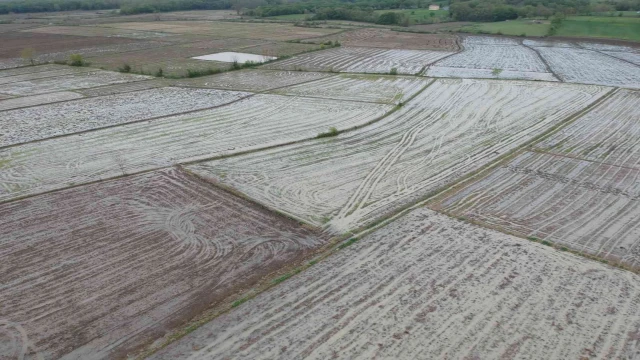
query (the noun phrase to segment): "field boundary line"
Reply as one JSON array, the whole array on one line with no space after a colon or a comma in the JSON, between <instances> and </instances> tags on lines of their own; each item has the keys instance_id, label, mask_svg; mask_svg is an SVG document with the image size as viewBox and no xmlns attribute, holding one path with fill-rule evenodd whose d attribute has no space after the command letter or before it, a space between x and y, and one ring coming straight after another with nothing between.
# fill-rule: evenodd
<instances>
[{"instance_id":1,"label":"field boundary line","mask_svg":"<svg viewBox=\"0 0 640 360\"><path fill-rule=\"evenodd\" d=\"M524 40L523 40L519 43L526 48L528 48L535 52L539 59L543 62L549 73L550 73L557 79L561 82L565 82L565 80L560 77L557 73L555 73L545 58L540 54L538 50L533 47L524 44Z\"/></svg>"},{"instance_id":2,"label":"field boundary line","mask_svg":"<svg viewBox=\"0 0 640 360\"><path fill-rule=\"evenodd\" d=\"M460 188L466 186L475 181L486 176L497 167L505 163L524 151L526 151L530 146L539 142L577 120L588 113L594 108L610 98L620 88L613 88L585 108L578 111L544 132L521 145L500 156L492 162L482 167L463 176L450 184L441 187L430 192L420 199L404 206L398 209L396 213L381 217L369 224L352 231L356 237L363 236L381 227L416 208L426 206L432 210L440 212L437 208L432 208L429 203L447 195L452 192L456 191Z\"/></svg>"},{"instance_id":3,"label":"field boundary line","mask_svg":"<svg viewBox=\"0 0 640 360\"><path fill-rule=\"evenodd\" d=\"M179 116L201 111L205 111L214 109L235 103L255 96L258 93L250 93L250 94L244 97L239 98L227 103L217 105L210 107L182 112L173 114L154 117L117 124L110 125L84 130L66 134L62 134L20 143L3 146L0 146L0 150L2 150L19 146L29 144L65 137L97 131L112 128L138 123L157 120L174 116ZM90 99L96 97L86 97L84 98L75 99L75 100ZM49 104L40 104L44 106ZM8 112L15 109L7 110Z\"/></svg>"},{"instance_id":4,"label":"field boundary line","mask_svg":"<svg viewBox=\"0 0 640 360\"><path fill-rule=\"evenodd\" d=\"M287 212L269 206L258 201L238 190L237 190L230 186L221 183L212 178L208 178L199 174L198 173L184 167L183 164L176 164L174 167L194 178L198 179L200 182L216 188L227 193L251 203L267 211L274 213L303 225L314 228L319 231L322 231L322 227L316 225L308 222L301 218Z\"/></svg>"},{"instance_id":5,"label":"field boundary line","mask_svg":"<svg viewBox=\"0 0 640 360\"><path fill-rule=\"evenodd\" d=\"M188 166L189 165L216 160L238 156L249 154L261 151L271 150L277 148L298 144L309 141L321 140L325 140L328 138L320 139L316 137L307 138L261 148L257 149L251 149L231 154L222 155L218 155L202 159L193 160L179 163L179 164ZM351 127L337 132L337 135L350 132L370 125L380 121L397 111L403 106L425 90L437 80L435 79L429 78L431 81L415 94L402 103L404 105L397 105L384 114L369 121L363 124L357 125ZM382 104L385 105L393 105L391 104Z\"/></svg>"},{"instance_id":6,"label":"field boundary line","mask_svg":"<svg viewBox=\"0 0 640 360\"><path fill-rule=\"evenodd\" d=\"M584 49L586 50L593 51L614 59L622 61L630 64L636 67L640 67L640 65L637 64L632 62L625 59L619 58L612 55L606 53L602 51L598 50Z\"/></svg>"},{"instance_id":7,"label":"field boundary line","mask_svg":"<svg viewBox=\"0 0 640 360\"><path fill-rule=\"evenodd\" d=\"M628 166L622 165L618 165L600 161L585 158L568 154L561 154L556 152L545 150L540 148L530 147L527 151L536 153L565 158L582 161L593 163L600 165L604 165L629 170L640 171L640 168L636 168Z\"/></svg>"}]
</instances>

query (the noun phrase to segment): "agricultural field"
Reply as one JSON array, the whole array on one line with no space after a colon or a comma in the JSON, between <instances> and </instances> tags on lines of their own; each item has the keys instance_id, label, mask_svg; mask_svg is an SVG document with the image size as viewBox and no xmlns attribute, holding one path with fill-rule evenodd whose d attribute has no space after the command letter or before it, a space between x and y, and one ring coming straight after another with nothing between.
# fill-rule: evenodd
<instances>
[{"instance_id":1,"label":"agricultural field","mask_svg":"<svg viewBox=\"0 0 640 360\"><path fill-rule=\"evenodd\" d=\"M239 289L251 286L264 276L283 265L307 256L328 241L326 236L211 186L179 170L167 169L49 194L31 199L0 205L0 269L4 285L0 290L0 337L3 341L0 354L21 354L33 359L76 358L121 358L164 332L169 327L189 319L213 304L221 301ZM13 344L4 342L7 335L18 339Z\"/></svg>"},{"instance_id":2,"label":"agricultural field","mask_svg":"<svg viewBox=\"0 0 640 360\"><path fill-rule=\"evenodd\" d=\"M162 118L152 121L144 121L0 149L0 202L20 197L169 166L179 163L211 158L295 142L315 137L319 133L334 127L339 131L366 124L384 115L392 109L391 105L274 95L258 94L222 107Z\"/></svg>"},{"instance_id":3,"label":"agricultural field","mask_svg":"<svg viewBox=\"0 0 640 360\"><path fill-rule=\"evenodd\" d=\"M546 359L610 358L615 359L632 358L637 350L637 335L640 328L640 282L636 275L511 236L458 221L424 208L420 208L365 237L276 287L266 291L242 306L220 316L153 355L149 359L276 359L325 358L466 359L470 358L489 359L539 358Z\"/></svg>"},{"instance_id":4,"label":"agricultural field","mask_svg":"<svg viewBox=\"0 0 640 360\"><path fill-rule=\"evenodd\" d=\"M557 33L558 36L586 37L595 38L608 38L635 41L640 41L640 17L618 17L578 16L572 16L564 20Z\"/></svg>"},{"instance_id":5,"label":"agricultural field","mask_svg":"<svg viewBox=\"0 0 640 360\"><path fill-rule=\"evenodd\" d=\"M273 93L300 96L343 100L364 101L391 104L397 104L402 103L414 96L428 85L431 80L415 77L383 76L371 75L360 75L342 74L313 82L284 88L273 91Z\"/></svg>"},{"instance_id":6,"label":"agricultural field","mask_svg":"<svg viewBox=\"0 0 640 360\"><path fill-rule=\"evenodd\" d=\"M0 111L4 111L14 109L39 105L82 98L82 95L71 91L63 91L59 92L49 93L44 94L13 98L7 97L7 99L0 98ZM2 113L2 118L0 118L0 124L2 124L3 131L12 131L11 127L19 124L23 119L15 123L4 123L6 113ZM2 139L5 134L1 134L0 137Z\"/></svg>"},{"instance_id":7,"label":"agricultural field","mask_svg":"<svg viewBox=\"0 0 640 360\"><path fill-rule=\"evenodd\" d=\"M464 51L441 60L430 66L427 72L427 76L440 77L487 78L518 79L535 80L558 81L533 49L517 44L499 44L495 42L495 38L488 38L466 37L463 42Z\"/></svg>"},{"instance_id":8,"label":"agricultural field","mask_svg":"<svg viewBox=\"0 0 640 360\"><path fill-rule=\"evenodd\" d=\"M251 91L264 91L308 82L324 78L331 76L331 74L318 72L309 72L247 69L248 70L237 71L225 73L213 76L208 76L192 79L187 79L173 80L171 83L176 86L204 88L212 88L236 90Z\"/></svg>"},{"instance_id":9,"label":"agricultural field","mask_svg":"<svg viewBox=\"0 0 640 360\"><path fill-rule=\"evenodd\" d=\"M456 37L452 35L430 34L425 34L394 31L386 29L376 28L362 28L333 35L312 39L304 40L305 43L323 43L329 41L333 42L337 41L344 46L380 48L424 50L459 51Z\"/></svg>"},{"instance_id":10,"label":"agricultural field","mask_svg":"<svg viewBox=\"0 0 640 360\"><path fill-rule=\"evenodd\" d=\"M46 93L87 88L145 80L151 77L132 74L126 74L85 68L83 72L78 72L62 76L47 77L2 84L0 84L0 93L22 96L42 94Z\"/></svg>"},{"instance_id":11,"label":"agricultural field","mask_svg":"<svg viewBox=\"0 0 640 360\"><path fill-rule=\"evenodd\" d=\"M317 226L326 225L332 230L340 233L364 226L399 209L516 148L581 110L606 94L611 89L599 86L481 80L440 79L434 82L407 104L375 124L325 140L309 142L191 165L187 168L207 178L233 188L270 207Z\"/></svg>"},{"instance_id":12,"label":"agricultural field","mask_svg":"<svg viewBox=\"0 0 640 360\"><path fill-rule=\"evenodd\" d=\"M87 47L131 43L135 41L130 39L110 37L67 36L63 35L42 33L13 31L0 33L0 43L2 43L0 50L0 59L15 58L19 58L22 51L26 48L32 48L36 54L42 54L50 52L56 52L79 49Z\"/></svg>"},{"instance_id":13,"label":"agricultural field","mask_svg":"<svg viewBox=\"0 0 640 360\"><path fill-rule=\"evenodd\" d=\"M583 49L578 49L559 47L535 47L534 49L539 53L549 66L555 75L559 77L562 81L571 82L596 84L640 89L640 67L625 61L594 51Z\"/></svg>"},{"instance_id":14,"label":"agricultural field","mask_svg":"<svg viewBox=\"0 0 640 360\"><path fill-rule=\"evenodd\" d=\"M295 56L292 58L266 65L265 68L271 69L317 71L330 71L364 73L388 73L395 69L398 74L406 74L415 75L421 73L425 67L434 62L453 53L444 51L416 50L389 50L370 48L343 47L334 49Z\"/></svg>"},{"instance_id":15,"label":"agricultural field","mask_svg":"<svg viewBox=\"0 0 640 360\"><path fill-rule=\"evenodd\" d=\"M638 181L640 176L640 134L638 127L640 91L620 90L610 98L573 123L477 180L434 202L432 206L456 216L462 216L490 226L516 233L522 236L537 238L557 243L575 250L604 258L612 262L636 268L640 266L640 208L637 200L640 196Z\"/></svg>"},{"instance_id":16,"label":"agricultural field","mask_svg":"<svg viewBox=\"0 0 640 360\"><path fill-rule=\"evenodd\" d=\"M532 38L442 33L467 24L458 22L399 28L341 20L300 24L242 15L237 2L224 3L235 9L121 15L109 10L0 15L0 129L0 359L302 359L306 358L483 359L630 359L640 354L640 125L640 47L631 41L559 37ZM224 62L220 56L228 52L270 57L267 63ZM415 22L433 19L424 9L402 9Z\"/></svg>"},{"instance_id":17,"label":"agricultural field","mask_svg":"<svg viewBox=\"0 0 640 360\"><path fill-rule=\"evenodd\" d=\"M0 148L12 145L95 129L113 126L143 120L148 120L185 112L192 112L208 108L212 108L241 99L252 93L207 89L189 89L172 87L160 88L85 99L32 107L0 113L0 126L3 130L0 136ZM33 97L27 97L10 100L14 102ZM67 93L53 93L61 96ZM4 102L0 102L0 108Z\"/></svg>"},{"instance_id":18,"label":"agricultural field","mask_svg":"<svg viewBox=\"0 0 640 360\"><path fill-rule=\"evenodd\" d=\"M180 34L194 34L214 36L220 38L240 38L274 40L283 41L309 38L321 36L341 31L339 29L295 27L290 24L262 23L220 22L198 21L163 21L161 22L131 22L104 24L100 26L111 28Z\"/></svg>"},{"instance_id":19,"label":"agricultural field","mask_svg":"<svg viewBox=\"0 0 640 360\"><path fill-rule=\"evenodd\" d=\"M460 32L477 33L485 33L518 36L529 36L542 37L548 34L550 27L550 21L546 20L542 21L540 20L520 19L518 20L514 20L485 23L474 23L460 28Z\"/></svg>"}]
</instances>

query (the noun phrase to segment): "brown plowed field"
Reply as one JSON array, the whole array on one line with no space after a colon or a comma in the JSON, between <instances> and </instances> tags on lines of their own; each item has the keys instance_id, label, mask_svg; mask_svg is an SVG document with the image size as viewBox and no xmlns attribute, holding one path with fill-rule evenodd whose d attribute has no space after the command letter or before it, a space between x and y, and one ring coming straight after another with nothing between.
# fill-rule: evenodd
<instances>
[{"instance_id":1,"label":"brown plowed field","mask_svg":"<svg viewBox=\"0 0 640 360\"><path fill-rule=\"evenodd\" d=\"M66 356L76 359L119 358L214 305L235 291L250 286L267 273L302 256L325 243L324 237L292 221L264 211L248 202L216 189L177 169L169 169L53 193L0 206L0 272L2 279L0 290L0 338L14 339L15 349L7 348L4 340L0 344L3 354L14 354L51 359Z\"/></svg>"},{"instance_id":2,"label":"brown plowed field","mask_svg":"<svg viewBox=\"0 0 640 360\"><path fill-rule=\"evenodd\" d=\"M440 50L455 51L459 50L455 35L428 34L401 32L386 29L370 28L365 28L352 31L345 32L320 38L305 40L304 42L322 43L328 41L338 41L344 46L369 47L380 48L403 49L428 50Z\"/></svg>"},{"instance_id":3,"label":"brown plowed field","mask_svg":"<svg viewBox=\"0 0 640 360\"><path fill-rule=\"evenodd\" d=\"M53 52L57 52L103 45L124 44L135 42L137 41L133 39L129 39L112 37L96 37L74 36L26 32L8 32L4 33L0 33L0 58L13 58L20 57L24 48L31 48L35 50L35 55Z\"/></svg>"}]
</instances>

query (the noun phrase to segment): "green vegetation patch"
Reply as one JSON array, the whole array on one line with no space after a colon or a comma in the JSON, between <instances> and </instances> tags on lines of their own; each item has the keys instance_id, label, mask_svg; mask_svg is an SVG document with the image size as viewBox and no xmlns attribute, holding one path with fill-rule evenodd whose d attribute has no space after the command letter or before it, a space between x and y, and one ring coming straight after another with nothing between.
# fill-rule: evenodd
<instances>
[{"instance_id":1,"label":"green vegetation patch","mask_svg":"<svg viewBox=\"0 0 640 360\"><path fill-rule=\"evenodd\" d=\"M481 34L499 34L517 36L531 36L540 37L544 36L548 33L550 26L550 22L547 20L542 20L520 19L489 23L479 23L462 27L460 31L465 32Z\"/></svg>"},{"instance_id":2,"label":"green vegetation patch","mask_svg":"<svg viewBox=\"0 0 640 360\"><path fill-rule=\"evenodd\" d=\"M565 19L555 35L562 36L580 37L609 38L636 41L640 41L640 17L636 18L632 17L605 17L578 16Z\"/></svg>"}]
</instances>

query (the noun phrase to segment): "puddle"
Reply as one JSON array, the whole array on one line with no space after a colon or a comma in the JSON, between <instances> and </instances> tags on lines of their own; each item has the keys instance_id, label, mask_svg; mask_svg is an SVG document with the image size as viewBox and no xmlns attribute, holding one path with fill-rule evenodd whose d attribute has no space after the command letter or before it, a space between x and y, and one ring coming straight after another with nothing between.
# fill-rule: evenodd
<instances>
[{"instance_id":1,"label":"puddle","mask_svg":"<svg viewBox=\"0 0 640 360\"><path fill-rule=\"evenodd\" d=\"M258 55L254 54L233 52L223 52L219 53L200 56L194 57L192 59L205 60L226 62L237 62L242 64L248 62L253 62L260 63L271 60L277 59L277 57L269 56Z\"/></svg>"}]
</instances>

